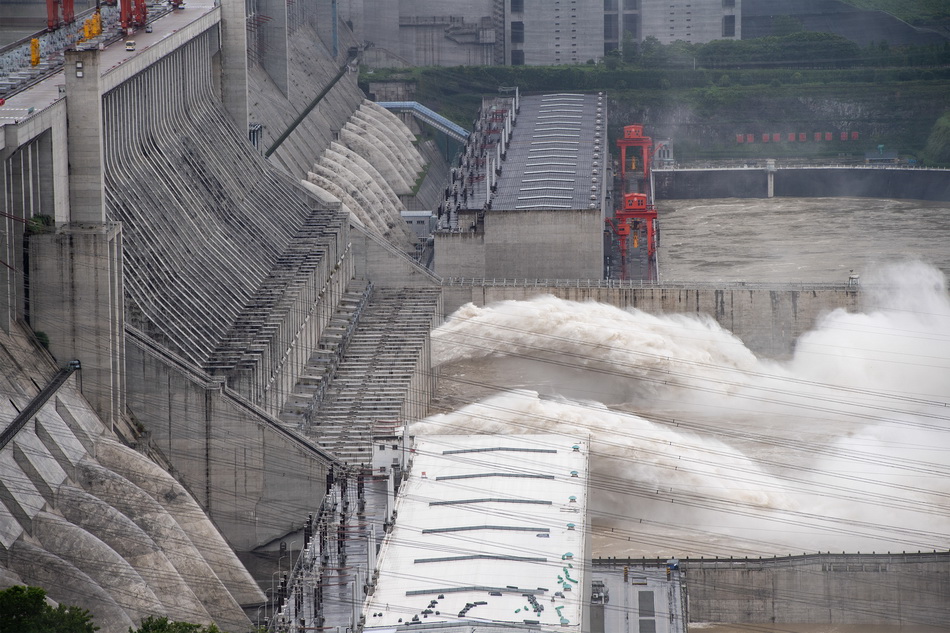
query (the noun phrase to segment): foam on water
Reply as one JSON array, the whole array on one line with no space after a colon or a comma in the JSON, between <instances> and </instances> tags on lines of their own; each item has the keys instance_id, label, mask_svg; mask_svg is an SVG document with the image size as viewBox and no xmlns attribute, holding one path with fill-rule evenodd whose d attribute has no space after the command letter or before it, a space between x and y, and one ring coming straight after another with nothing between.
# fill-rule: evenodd
<instances>
[{"instance_id":1,"label":"foam on water","mask_svg":"<svg viewBox=\"0 0 950 633\"><path fill-rule=\"evenodd\" d=\"M443 377L488 388L499 393L450 413L432 417L414 426L418 433L579 433L592 435L592 483L598 528L595 545L601 555L665 555L671 552L699 555L760 554L812 551L896 551L950 547L950 302L942 273L919 263L907 263L864 278L868 308L863 314L834 311L798 342L793 359L783 363L759 359L709 317L659 316L593 303L575 303L548 297L483 307L464 306L433 334L433 346Z\"/></svg>"}]
</instances>

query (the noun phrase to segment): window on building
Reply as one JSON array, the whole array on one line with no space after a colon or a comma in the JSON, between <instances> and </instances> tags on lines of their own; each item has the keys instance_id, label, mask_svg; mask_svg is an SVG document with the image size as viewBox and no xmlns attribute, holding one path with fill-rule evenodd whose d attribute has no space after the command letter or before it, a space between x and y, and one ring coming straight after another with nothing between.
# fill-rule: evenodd
<instances>
[{"instance_id":1,"label":"window on building","mask_svg":"<svg viewBox=\"0 0 950 633\"><path fill-rule=\"evenodd\" d=\"M604 0L604 11L618 11L618 0Z\"/></svg>"},{"instance_id":2,"label":"window on building","mask_svg":"<svg viewBox=\"0 0 950 633\"><path fill-rule=\"evenodd\" d=\"M640 10L640 0L623 0L623 9L628 11L633 10Z\"/></svg>"},{"instance_id":3,"label":"window on building","mask_svg":"<svg viewBox=\"0 0 950 633\"><path fill-rule=\"evenodd\" d=\"M722 31L722 37L735 37L735 15L729 15L723 16Z\"/></svg>"},{"instance_id":4,"label":"window on building","mask_svg":"<svg viewBox=\"0 0 950 633\"><path fill-rule=\"evenodd\" d=\"M639 16L634 14L628 14L623 16L623 31L630 34L634 39L638 39L639 27Z\"/></svg>"},{"instance_id":5,"label":"window on building","mask_svg":"<svg viewBox=\"0 0 950 633\"><path fill-rule=\"evenodd\" d=\"M524 13L524 0L511 0L511 12L516 13Z\"/></svg>"},{"instance_id":6,"label":"window on building","mask_svg":"<svg viewBox=\"0 0 950 633\"><path fill-rule=\"evenodd\" d=\"M619 35L618 30L618 17L614 14L604 14L604 40L617 40Z\"/></svg>"},{"instance_id":7,"label":"window on building","mask_svg":"<svg viewBox=\"0 0 950 633\"><path fill-rule=\"evenodd\" d=\"M722 6L724 9L729 8L734 9L736 5L735 0L722 0Z\"/></svg>"},{"instance_id":8,"label":"window on building","mask_svg":"<svg viewBox=\"0 0 950 633\"><path fill-rule=\"evenodd\" d=\"M511 22L511 43L524 43L524 23L520 21L515 22Z\"/></svg>"},{"instance_id":9,"label":"window on building","mask_svg":"<svg viewBox=\"0 0 950 633\"><path fill-rule=\"evenodd\" d=\"M524 50L511 50L511 65L524 65L525 61Z\"/></svg>"}]
</instances>

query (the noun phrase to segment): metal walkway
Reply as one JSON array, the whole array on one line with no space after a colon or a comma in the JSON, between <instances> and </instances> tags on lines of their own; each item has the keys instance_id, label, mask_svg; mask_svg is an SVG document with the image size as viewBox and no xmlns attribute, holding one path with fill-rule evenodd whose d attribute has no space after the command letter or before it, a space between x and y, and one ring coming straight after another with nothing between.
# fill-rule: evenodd
<instances>
[{"instance_id":1,"label":"metal walkway","mask_svg":"<svg viewBox=\"0 0 950 633\"><path fill-rule=\"evenodd\" d=\"M417 102L401 101L399 102L378 102L379 105L393 112L410 112L418 120L431 126L459 142L464 144L469 135L465 129L439 114Z\"/></svg>"},{"instance_id":2,"label":"metal walkway","mask_svg":"<svg viewBox=\"0 0 950 633\"><path fill-rule=\"evenodd\" d=\"M53 377L47 386L42 389L13 421L0 434L0 449L6 446L21 429L25 426L27 422L35 416L42 407L58 390L74 372L81 368L79 360L72 360Z\"/></svg>"}]
</instances>

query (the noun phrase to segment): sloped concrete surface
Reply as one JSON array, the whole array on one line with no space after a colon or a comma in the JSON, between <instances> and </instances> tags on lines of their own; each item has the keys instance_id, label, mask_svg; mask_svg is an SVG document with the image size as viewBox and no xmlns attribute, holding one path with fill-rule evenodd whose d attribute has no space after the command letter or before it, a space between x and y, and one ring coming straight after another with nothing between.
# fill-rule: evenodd
<instances>
[{"instance_id":1,"label":"sloped concrete surface","mask_svg":"<svg viewBox=\"0 0 950 633\"><path fill-rule=\"evenodd\" d=\"M163 611L163 606L135 569L114 550L90 533L58 516L47 512L42 512L33 520L33 533L44 549L77 567L84 569L97 585L103 588L136 623L151 614Z\"/></svg>"},{"instance_id":2,"label":"sloped concrete surface","mask_svg":"<svg viewBox=\"0 0 950 633\"><path fill-rule=\"evenodd\" d=\"M263 602L264 597L251 576L234 554L232 550L189 493L165 471L142 455L113 440L103 439L99 444L99 462L125 477L148 494L165 509L186 532L192 543L220 580L241 605Z\"/></svg>"},{"instance_id":3,"label":"sloped concrete surface","mask_svg":"<svg viewBox=\"0 0 950 633\"><path fill-rule=\"evenodd\" d=\"M50 598L61 604L74 605L87 609L93 614L95 623L103 633L126 633L130 628L138 625L113 597L90 576L75 566L40 546L21 540L16 543L9 553L8 565L27 584L44 588Z\"/></svg>"},{"instance_id":4,"label":"sloped concrete surface","mask_svg":"<svg viewBox=\"0 0 950 633\"><path fill-rule=\"evenodd\" d=\"M0 453L0 582L0 588L24 583L43 587L53 601L88 608L103 633L126 633L145 617L155 615L204 624L216 623L223 630L243 632L251 628L240 603L259 603L265 598L219 533L186 490L156 464L116 441L77 391L77 380L72 377ZM0 397L0 426L6 425L57 370L44 355L38 354L17 327L11 335L0 330ZM123 473L114 472L95 459L94 452Z\"/></svg>"}]
</instances>

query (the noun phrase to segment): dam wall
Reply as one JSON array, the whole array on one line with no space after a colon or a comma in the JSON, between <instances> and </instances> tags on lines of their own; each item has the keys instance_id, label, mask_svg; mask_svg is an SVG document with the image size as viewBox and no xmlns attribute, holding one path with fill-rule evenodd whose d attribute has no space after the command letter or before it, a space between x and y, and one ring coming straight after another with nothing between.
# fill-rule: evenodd
<instances>
[{"instance_id":1,"label":"dam wall","mask_svg":"<svg viewBox=\"0 0 950 633\"><path fill-rule=\"evenodd\" d=\"M866 197L950 201L950 171L938 169L914 169L883 166L858 166L830 167L779 167L773 171L758 167L745 167L712 169L654 169L656 199L742 198L770 198L769 179L771 173L773 180L772 195L782 197Z\"/></svg>"},{"instance_id":2,"label":"dam wall","mask_svg":"<svg viewBox=\"0 0 950 633\"><path fill-rule=\"evenodd\" d=\"M655 285L594 280L473 280L445 279L444 284L444 304L447 317L459 307L470 302L482 306L499 301L526 300L539 295L552 295L569 301L594 301L626 309L636 309L653 314L684 314L707 315L739 338L756 354L772 358L781 358L790 355L799 336L813 328L821 316L836 309L855 311L861 308L861 294L856 288L833 284L659 284Z\"/></svg>"},{"instance_id":3,"label":"dam wall","mask_svg":"<svg viewBox=\"0 0 950 633\"><path fill-rule=\"evenodd\" d=\"M331 456L281 426L275 417L297 382L354 273L346 217L340 209L309 196L297 179L267 163L221 104L216 77L220 43L218 27L214 23L105 92L102 97L106 208L108 219L122 225L124 264L119 282L124 290L127 348L123 376L130 411L183 483L237 550L251 550L298 528L307 510L319 505ZM324 105L337 104L312 124L327 132L359 104L337 83ZM288 105L286 97L273 85L250 92Z\"/></svg>"},{"instance_id":4,"label":"dam wall","mask_svg":"<svg viewBox=\"0 0 950 633\"><path fill-rule=\"evenodd\" d=\"M871 554L816 554L758 559L680 559L679 578L685 585L688 596L689 623L726 623L737 625L811 624L876 625L916 627L927 626L947 630L947 597L950 593L950 552L939 552ZM665 560L594 560L594 568L623 568L665 567Z\"/></svg>"},{"instance_id":5,"label":"dam wall","mask_svg":"<svg viewBox=\"0 0 950 633\"><path fill-rule=\"evenodd\" d=\"M277 413L309 355L308 347L317 339L353 270L348 258L345 217L336 209L325 208L306 196L293 179L273 169L250 147L214 95L211 63L217 43L216 30L207 30L106 94L103 99L106 147L106 187L109 218L123 224L125 244L124 281L128 324L210 374L224 377L230 387L273 415ZM172 91L179 95L173 101L163 97ZM141 113L140 103L156 104Z\"/></svg>"},{"instance_id":6,"label":"dam wall","mask_svg":"<svg viewBox=\"0 0 950 633\"><path fill-rule=\"evenodd\" d=\"M286 62L289 79L286 92L281 89L258 58L252 54L248 69L248 104L250 125L262 125L258 149L263 153L292 125L295 120L330 84L347 61L347 47L339 47L335 55L332 51L332 43L321 37L322 30L305 20L287 35L288 56ZM269 158L283 170L298 179L305 178L309 169L338 136L339 132L365 97L357 85L358 72L347 71L317 103L312 110ZM337 31L341 33L347 30L344 26Z\"/></svg>"}]
</instances>

